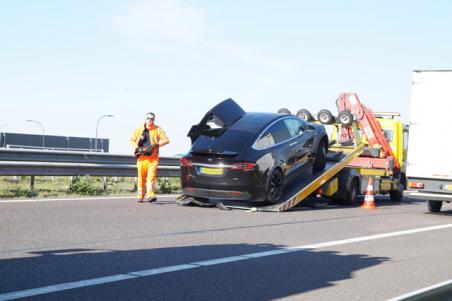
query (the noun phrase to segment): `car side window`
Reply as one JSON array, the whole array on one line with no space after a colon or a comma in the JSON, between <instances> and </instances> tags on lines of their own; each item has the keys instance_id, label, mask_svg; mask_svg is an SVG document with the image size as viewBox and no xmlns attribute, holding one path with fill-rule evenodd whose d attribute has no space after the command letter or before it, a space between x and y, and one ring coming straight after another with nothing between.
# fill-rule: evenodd
<instances>
[{"instance_id":1,"label":"car side window","mask_svg":"<svg viewBox=\"0 0 452 301\"><path fill-rule=\"evenodd\" d=\"M268 129L259 139L256 143L255 146L259 149L264 149L272 146L275 145L275 140L273 136Z\"/></svg>"},{"instance_id":2,"label":"car side window","mask_svg":"<svg viewBox=\"0 0 452 301\"><path fill-rule=\"evenodd\" d=\"M285 141L291 138L291 135L287 126L284 120L280 120L273 125L261 135L261 136L257 141L255 145L258 149L264 149Z\"/></svg>"},{"instance_id":3,"label":"car side window","mask_svg":"<svg viewBox=\"0 0 452 301\"><path fill-rule=\"evenodd\" d=\"M303 120L299 120L294 118L288 118L283 120L285 122L288 129L291 137L294 137L302 134L306 129L306 125Z\"/></svg>"}]
</instances>

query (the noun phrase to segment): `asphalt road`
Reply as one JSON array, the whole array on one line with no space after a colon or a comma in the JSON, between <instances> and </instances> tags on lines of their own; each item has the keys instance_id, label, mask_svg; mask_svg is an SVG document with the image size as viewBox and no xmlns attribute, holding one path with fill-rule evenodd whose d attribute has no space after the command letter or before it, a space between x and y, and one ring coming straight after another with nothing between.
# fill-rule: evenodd
<instances>
[{"instance_id":1,"label":"asphalt road","mask_svg":"<svg viewBox=\"0 0 452 301\"><path fill-rule=\"evenodd\" d=\"M452 205L445 205L441 214L427 214L426 203L407 198L401 203L392 203L386 197L377 197L377 210L367 210L356 207L329 206L320 208L298 207L286 213L228 211L211 208L185 207L176 204L174 197L160 197L155 204L138 204L132 199L121 198L72 200L0 201L0 300L13 300L26 295L22 300L286 300L385 300L444 281L452 279Z\"/></svg>"}]
</instances>

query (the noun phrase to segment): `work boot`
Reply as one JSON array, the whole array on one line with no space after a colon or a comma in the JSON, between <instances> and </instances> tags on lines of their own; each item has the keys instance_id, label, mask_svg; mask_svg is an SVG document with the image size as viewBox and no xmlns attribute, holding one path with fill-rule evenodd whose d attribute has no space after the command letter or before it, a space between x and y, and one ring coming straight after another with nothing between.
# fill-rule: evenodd
<instances>
[{"instance_id":1,"label":"work boot","mask_svg":"<svg viewBox=\"0 0 452 301\"><path fill-rule=\"evenodd\" d=\"M158 197L152 196L154 197L149 197L147 200L147 202L152 203L152 202L156 202L157 198Z\"/></svg>"},{"instance_id":2,"label":"work boot","mask_svg":"<svg viewBox=\"0 0 452 301\"><path fill-rule=\"evenodd\" d=\"M139 199L138 198L138 203L143 203L144 202L143 198Z\"/></svg>"}]
</instances>

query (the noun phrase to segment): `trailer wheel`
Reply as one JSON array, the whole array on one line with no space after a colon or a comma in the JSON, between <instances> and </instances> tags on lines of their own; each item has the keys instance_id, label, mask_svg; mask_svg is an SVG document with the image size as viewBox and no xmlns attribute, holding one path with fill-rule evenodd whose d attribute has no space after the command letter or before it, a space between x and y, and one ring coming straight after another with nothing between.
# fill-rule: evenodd
<instances>
[{"instance_id":1,"label":"trailer wheel","mask_svg":"<svg viewBox=\"0 0 452 301\"><path fill-rule=\"evenodd\" d=\"M348 111L343 111L339 113L338 116L339 121L342 125L347 127L351 125L353 121L353 115Z\"/></svg>"},{"instance_id":2,"label":"trailer wheel","mask_svg":"<svg viewBox=\"0 0 452 301\"><path fill-rule=\"evenodd\" d=\"M428 208L429 212L433 212L436 213L440 211L442 206L442 201L438 201L428 200Z\"/></svg>"},{"instance_id":3,"label":"trailer wheel","mask_svg":"<svg viewBox=\"0 0 452 301\"><path fill-rule=\"evenodd\" d=\"M289 111L287 108L282 108L280 109L279 109L277 113L281 113L287 115L291 115L290 109Z\"/></svg>"},{"instance_id":4,"label":"trailer wheel","mask_svg":"<svg viewBox=\"0 0 452 301\"><path fill-rule=\"evenodd\" d=\"M332 123L334 118L333 119L333 115L329 110L323 109L325 110L320 110L317 115L317 119L323 124L330 124Z\"/></svg>"},{"instance_id":5,"label":"trailer wheel","mask_svg":"<svg viewBox=\"0 0 452 301\"><path fill-rule=\"evenodd\" d=\"M396 190L392 190L389 192L391 201L396 202L401 202L403 198L404 189L404 185L401 183L398 184L398 189Z\"/></svg>"},{"instance_id":6,"label":"trailer wheel","mask_svg":"<svg viewBox=\"0 0 452 301\"><path fill-rule=\"evenodd\" d=\"M307 122L311 121L313 118L312 119L312 114L306 109L302 109L298 110L298 111L296 115L303 120Z\"/></svg>"}]
</instances>

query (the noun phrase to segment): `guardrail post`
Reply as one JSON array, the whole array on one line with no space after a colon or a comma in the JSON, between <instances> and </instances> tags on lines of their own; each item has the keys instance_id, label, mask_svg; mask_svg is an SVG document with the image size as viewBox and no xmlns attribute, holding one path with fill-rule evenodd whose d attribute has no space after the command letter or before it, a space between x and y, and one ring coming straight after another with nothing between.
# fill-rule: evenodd
<instances>
[{"instance_id":1,"label":"guardrail post","mask_svg":"<svg viewBox=\"0 0 452 301\"><path fill-rule=\"evenodd\" d=\"M107 184L107 178L105 175L103 178L103 184L104 192L107 193L107 187L108 189Z\"/></svg>"},{"instance_id":2,"label":"guardrail post","mask_svg":"<svg viewBox=\"0 0 452 301\"><path fill-rule=\"evenodd\" d=\"M133 184L133 191L136 192L137 192L137 177L134 177Z\"/></svg>"},{"instance_id":3,"label":"guardrail post","mask_svg":"<svg viewBox=\"0 0 452 301\"><path fill-rule=\"evenodd\" d=\"M30 191L32 192L34 191L35 177L36 176L31 176L30 179Z\"/></svg>"}]
</instances>

